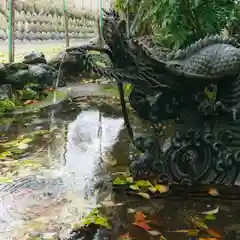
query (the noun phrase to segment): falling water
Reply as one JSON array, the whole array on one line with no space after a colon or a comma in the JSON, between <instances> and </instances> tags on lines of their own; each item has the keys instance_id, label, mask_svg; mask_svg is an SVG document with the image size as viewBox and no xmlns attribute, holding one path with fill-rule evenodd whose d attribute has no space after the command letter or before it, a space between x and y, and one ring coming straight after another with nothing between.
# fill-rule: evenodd
<instances>
[{"instance_id":1,"label":"falling water","mask_svg":"<svg viewBox=\"0 0 240 240\"><path fill-rule=\"evenodd\" d=\"M62 66L64 59L66 55L66 52L65 52L60 62L60 63L57 76L56 79L56 81L54 81L54 86L53 86L56 90L58 87L61 76L62 70ZM51 133L56 126L56 122L55 115L56 110L53 107L51 111L50 114L50 120L51 122L50 127L50 131ZM52 150L51 146L50 145L48 148L48 158L51 162L51 164L53 160L52 155L53 157ZM54 106L56 103L57 102L56 95L57 94L55 90L53 93L53 97L52 104Z\"/></svg>"}]
</instances>

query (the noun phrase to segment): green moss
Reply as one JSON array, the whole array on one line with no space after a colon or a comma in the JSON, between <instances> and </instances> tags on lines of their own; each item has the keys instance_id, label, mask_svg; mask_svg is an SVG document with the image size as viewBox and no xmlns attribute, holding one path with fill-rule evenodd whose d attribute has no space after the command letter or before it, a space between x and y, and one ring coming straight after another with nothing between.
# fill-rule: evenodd
<instances>
[{"instance_id":1,"label":"green moss","mask_svg":"<svg viewBox=\"0 0 240 240\"><path fill-rule=\"evenodd\" d=\"M39 98L39 94L35 91L31 89L27 88L29 89L24 89L22 92L22 94L20 98L21 101L24 100L22 101L27 100L35 100Z\"/></svg>"},{"instance_id":2,"label":"green moss","mask_svg":"<svg viewBox=\"0 0 240 240\"><path fill-rule=\"evenodd\" d=\"M1 114L12 111L14 110L16 106L14 102L10 100L6 99L8 100L0 100L0 114Z\"/></svg>"}]
</instances>

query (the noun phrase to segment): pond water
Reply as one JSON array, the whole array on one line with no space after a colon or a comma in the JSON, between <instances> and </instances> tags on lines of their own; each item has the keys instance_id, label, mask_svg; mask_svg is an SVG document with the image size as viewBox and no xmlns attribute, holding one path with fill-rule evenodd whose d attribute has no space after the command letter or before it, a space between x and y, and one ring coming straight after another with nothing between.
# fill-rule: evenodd
<instances>
[{"instance_id":1,"label":"pond water","mask_svg":"<svg viewBox=\"0 0 240 240\"><path fill-rule=\"evenodd\" d=\"M137 239L141 240L156 239L224 239L240 239L237 232L240 231L239 208L238 203L230 202L199 201L175 200L132 199L126 196L113 194L111 182L112 173L125 171L129 163L129 154L131 150L131 144L124 125L120 110L109 106L96 107L86 106L80 99L75 99L42 110L36 113L13 117L2 118L0 124L0 158L1 170L0 201L0 240L39 239L59 239L67 239L70 230L86 215L101 204L102 210L112 223L111 231L105 232L97 232L95 238L85 238L89 239ZM147 229L142 225L136 224L136 214L141 215L143 212L151 225L151 229ZM135 128L141 132L145 128L136 120Z\"/></svg>"}]
</instances>

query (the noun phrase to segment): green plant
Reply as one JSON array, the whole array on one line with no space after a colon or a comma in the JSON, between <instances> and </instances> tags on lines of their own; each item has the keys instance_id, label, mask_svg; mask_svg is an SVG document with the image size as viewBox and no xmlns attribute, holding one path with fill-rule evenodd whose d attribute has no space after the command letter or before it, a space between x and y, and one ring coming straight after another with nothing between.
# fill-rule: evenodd
<instances>
[{"instance_id":1,"label":"green plant","mask_svg":"<svg viewBox=\"0 0 240 240\"><path fill-rule=\"evenodd\" d=\"M16 106L14 102L10 100L6 99L8 100L0 100L0 114L3 113L8 112L14 110Z\"/></svg>"},{"instance_id":2,"label":"green plant","mask_svg":"<svg viewBox=\"0 0 240 240\"><path fill-rule=\"evenodd\" d=\"M223 28L227 26L232 16L234 9L239 8L237 2L233 0L214 0L210 1L206 0L130 0L116 0L116 6L117 10L121 10L128 16L130 28L130 33L137 36L146 34L155 33L158 40L160 41L168 47L177 48L185 46L204 36L212 34L220 33Z\"/></svg>"}]
</instances>

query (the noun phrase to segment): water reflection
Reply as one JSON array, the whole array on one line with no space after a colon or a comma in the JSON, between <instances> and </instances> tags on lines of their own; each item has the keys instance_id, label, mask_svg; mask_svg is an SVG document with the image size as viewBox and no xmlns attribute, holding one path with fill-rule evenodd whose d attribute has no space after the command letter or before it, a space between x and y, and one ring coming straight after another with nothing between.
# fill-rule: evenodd
<instances>
[{"instance_id":1,"label":"water reflection","mask_svg":"<svg viewBox=\"0 0 240 240\"><path fill-rule=\"evenodd\" d=\"M68 127L67 147L66 148L64 172L70 173L70 179L67 184L73 184L75 190L77 185L82 191L86 188L86 183L91 190L90 184L92 185L93 180L99 178L108 177L107 170L107 159L105 154L109 151L115 142L123 124L123 120L120 118L114 118L103 117L101 112L97 110L91 110L87 111L83 111Z\"/></svg>"}]
</instances>

